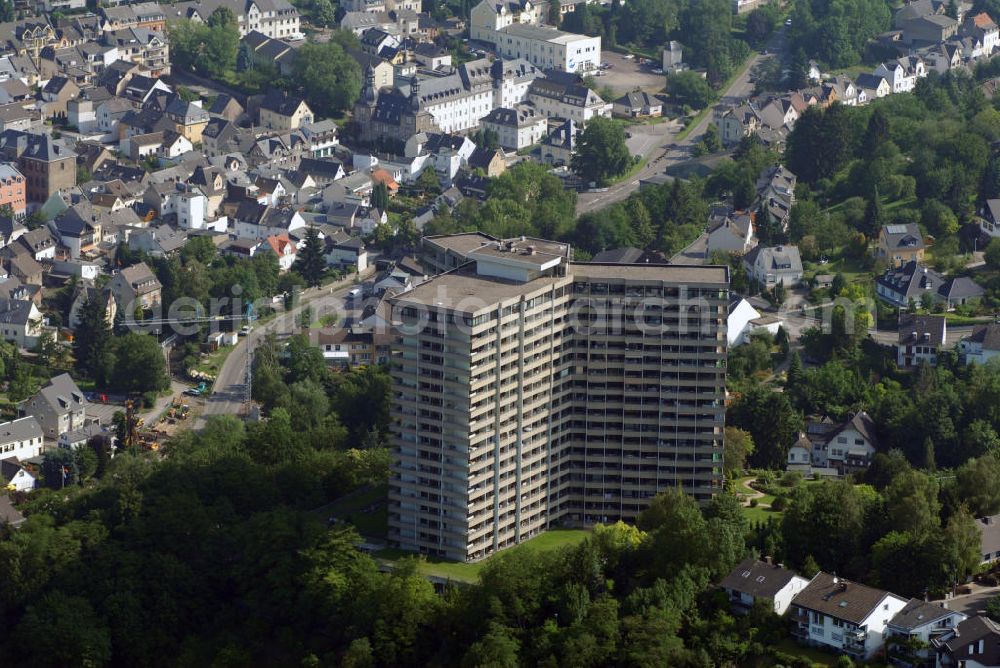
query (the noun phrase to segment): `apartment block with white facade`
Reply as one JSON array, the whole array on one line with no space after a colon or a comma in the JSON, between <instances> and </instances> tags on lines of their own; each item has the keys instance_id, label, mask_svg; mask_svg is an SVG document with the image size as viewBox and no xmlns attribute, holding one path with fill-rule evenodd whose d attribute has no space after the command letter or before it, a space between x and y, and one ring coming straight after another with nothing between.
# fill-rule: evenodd
<instances>
[{"instance_id":1,"label":"apartment block with white facade","mask_svg":"<svg viewBox=\"0 0 1000 668\"><path fill-rule=\"evenodd\" d=\"M458 267L392 299L393 320L400 323L394 351L399 362L393 369L394 458L390 483L390 542L394 547L471 562L524 541L558 522L579 525L634 519L657 492L680 488L703 502L721 491L726 345L725 327L728 273L725 267L677 267L572 263L568 245L535 239L494 240L482 234L425 239L432 268Z\"/></svg>"},{"instance_id":2,"label":"apartment block with white facade","mask_svg":"<svg viewBox=\"0 0 1000 668\"><path fill-rule=\"evenodd\" d=\"M497 31L491 41L500 56L508 58L523 58L537 67L575 73L584 73L598 70L601 62L601 38L569 33L545 26L539 26L517 23Z\"/></svg>"}]
</instances>

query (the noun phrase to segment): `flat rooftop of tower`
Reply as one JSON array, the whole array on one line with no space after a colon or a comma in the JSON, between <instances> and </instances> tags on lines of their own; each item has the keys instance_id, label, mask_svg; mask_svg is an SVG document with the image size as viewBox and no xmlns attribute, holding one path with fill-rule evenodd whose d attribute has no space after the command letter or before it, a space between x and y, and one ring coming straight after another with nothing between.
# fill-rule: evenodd
<instances>
[{"instance_id":1,"label":"flat rooftop of tower","mask_svg":"<svg viewBox=\"0 0 1000 668\"><path fill-rule=\"evenodd\" d=\"M663 282L679 285L728 287L728 268L722 266L646 265L579 263L570 264L570 277L544 275L527 282L521 282L476 274L476 266L471 263L452 271L438 275L410 290L393 298L393 302L400 305L410 304L443 308L464 313L474 314L501 302L539 291L558 283L565 283L573 277L589 279L623 279L637 281Z\"/></svg>"},{"instance_id":2,"label":"flat rooftop of tower","mask_svg":"<svg viewBox=\"0 0 1000 668\"><path fill-rule=\"evenodd\" d=\"M716 265L673 265L598 263L573 262L570 269L572 275L592 279L606 278L611 279L622 278L632 280L662 281L678 285L687 284L702 286L709 285L718 285L722 287L728 287L729 278L728 267Z\"/></svg>"},{"instance_id":3,"label":"flat rooftop of tower","mask_svg":"<svg viewBox=\"0 0 1000 668\"><path fill-rule=\"evenodd\" d=\"M515 299L522 295L545 289L557 283L567 281L566 277L554 276L542 276L526 283L486 276L478 275L474 264L468 264L458 269L438 275L412 289L393 298L393 302L400 305L413 304L424 306L439 307L463 313L474 314L506 300Z\"/></svg>"}]
</instances>

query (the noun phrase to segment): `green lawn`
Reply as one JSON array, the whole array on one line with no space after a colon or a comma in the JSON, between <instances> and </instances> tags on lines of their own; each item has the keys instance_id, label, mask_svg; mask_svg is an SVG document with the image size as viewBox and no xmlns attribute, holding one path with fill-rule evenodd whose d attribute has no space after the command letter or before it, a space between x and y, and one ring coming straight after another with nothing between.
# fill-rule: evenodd
<instances>
[{"instance_id":1,"label":"green lawn","mask_svg":"<svg viewBox=\"0 0 1000 668\"><path fill-rule=\"evenodd\" d=\"M380 485L373 487L369 487L347 495L327 505L313 511L324 519L335 517L350 523L364 536L383 540L387 532L387 485Z\"/></svg>"},{"instance_id":2,"label":"green lawn","mask_svg":"<svg viewBox=\"0 0 1000 668\"><path fill-rule=\"evenodd\" d=\"M842 257L830 260L827 264L821 264L817 262L806 262L804 265L804 274L808 279L819 274L826 274L835 275L838 273L842 273L848 284L861 280L869 281L871 277L871 273L864 269L860 261L854 258L847 258Z\"/></svg>"},{"instance_id":3,"label":"green lawn","mask_svg":"<svg viewBox=\"0 0 1000 668\"><path fill-rule=\"evenodd\" d=\"M772 518L779 519L782 517L782 512L776 511L759 506L755 508L747 506L744 506L743 511L745 518L751 522L763 522L765 523Z\"/></svg>"},{"instance_id":4,"label":"green lawn","mask_svg":"<svg viewBox=\"0 0 1000 668\"><path fill-rule=\"evenodd\" d=\"M463 582L473 583L478 580L479 572L489 559L474 563L467 563L447 561L431 557L421 557L418 569L421 574ZM552 529L502 553L503 554L515 550L543 552L557 550L563 547L577 544L589 535L589 531L570 529ZM390 562L397 559L415 556L411 553L387 548L374 554L375 558Z\"/></svg>"}]
</instances>

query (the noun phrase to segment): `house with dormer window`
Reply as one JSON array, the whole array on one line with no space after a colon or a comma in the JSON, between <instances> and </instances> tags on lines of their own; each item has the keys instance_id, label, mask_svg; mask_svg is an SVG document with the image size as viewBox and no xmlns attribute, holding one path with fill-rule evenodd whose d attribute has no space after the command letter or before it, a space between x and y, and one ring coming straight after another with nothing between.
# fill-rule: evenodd
<instances>
[{"instance_id":1,"label":"house with dormer window","mask_svg":"<svg viewBox=\"0 0 1000 668\"><path fill-rule=\"evenodd\" d=\"M792 635L802 644L826 648L858 660L867 660L875 656L884 645L888 624L907 604L906 600L892 593L840 578L820 571L791 602Z\"/></svg>"}]
</instances>

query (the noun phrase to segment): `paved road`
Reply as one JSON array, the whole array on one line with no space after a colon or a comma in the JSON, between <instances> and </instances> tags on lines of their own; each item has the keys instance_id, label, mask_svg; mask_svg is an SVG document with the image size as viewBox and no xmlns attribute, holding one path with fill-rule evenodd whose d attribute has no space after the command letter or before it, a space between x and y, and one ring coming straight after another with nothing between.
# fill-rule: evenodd
<instances>
[{"instance_id":1,"label":"paved road","mask_svg":"<svg viewBox=\"0 0 1000 668\"><path fill-rule=\"evenodd\" d=\"M328 313L338 313L338 322L343 322L345 314L351 312L345 302L348 291L357 286L353 282L353 277L329 286L302 291L298 306L281 314L266 324L256 327L247 338L242 338L226 359L218 375L211 395L207 398L203 415L194 424L195 429L203 428L206 418L215 415L239 415L243 409L245 393L245 379L248 349L249 344L256 346L265 335L274 334L281 338L299 331L297 319L306 305L312 309L312 316L315 321Z\"/></svg>"},{"instance_id":2,"label":"paved road","mask_svg":"<svg viewBox=\"0 0 1000 668\"><path fill-rule=\"evenodd\" d=\"M661 173L671 165L690 159L692 148L705 132L712 117L709 112L682 141L673 141L681 128L676 121L652 126L640 126L630 129L634 137L643 127L662 128L667 141L664 145L646 144L639 146L647 152L633 152L647 158L647 163L627 180L615 184L602 193L579 193L577 204L577 215L595 210L625 199L639 188L639 181ZM762 59L772 57L758 54L748 60L743 71L723 93L722 102L734 102L745 98L752 94L754 85L750 80L751 71Z\"/></svg>"},{"instance_id":3,"label":"paved road","mask_svg":"<svg viewBox=\"0 0 1000 668\"><path fill-rule=\"evenodd\" d=\"M1000 587L981 587L978 585L973 585L976 590L973 594L958 596L942 601L934 601L938 603L944 603L948 609L964 613L970 616L974 616L983 612L987 601L1000 594Z\"/></svg>"}]
</instances>

